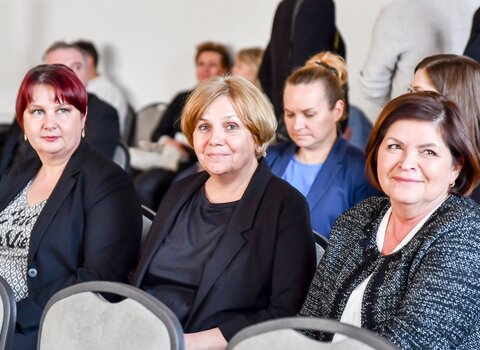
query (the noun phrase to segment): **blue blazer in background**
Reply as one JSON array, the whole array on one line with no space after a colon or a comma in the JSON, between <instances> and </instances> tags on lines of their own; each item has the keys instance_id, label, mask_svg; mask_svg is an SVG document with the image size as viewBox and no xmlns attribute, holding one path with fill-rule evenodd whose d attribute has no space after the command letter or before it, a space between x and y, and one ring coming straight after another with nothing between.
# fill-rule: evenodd
<instances>
[{"instance_id":1,"label":"blue blazer in background","mask_svg":"<svg viewBox=\"0 0 480 350\"><path fill-rule=\"evenodd\" d=\"M378 193L368 182L364 170L365 158L363 152L352 145L342 137L338 137L326 160L314 181L306 199L309 205L312 227L317 232L328 238L332 227L338 216L362 200ZM290 161L299 148L291 141L270 146L267 151L266 159L273 173L281 178Z\"/></svg>"}]
</instances>

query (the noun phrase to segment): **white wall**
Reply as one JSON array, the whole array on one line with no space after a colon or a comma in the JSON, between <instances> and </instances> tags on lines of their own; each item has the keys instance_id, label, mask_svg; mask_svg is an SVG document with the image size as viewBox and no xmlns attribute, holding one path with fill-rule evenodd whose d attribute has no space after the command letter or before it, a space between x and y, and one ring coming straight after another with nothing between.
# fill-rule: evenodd
<instances>
[{"instance_id":1,"label":"white wall","mask_svg":"<svg viewBox=\"0 0 480 350\"><path fill-rule=\"evenodd\" d=\"M79 1L65 0L0 0L0 41L2 49L0 56L0 118L10 120L13 114L16 92L25 72L31 67L40 63L43 52L52 42L60 39L70 41L82 38L94 40L101 53L101 68L112 78L125 88L134 107L140 107L152 101L169 101L176 92L193 87L195 83L194 61L195 45L207 39L226 43L234 50L247 46L265 46L270 34L271 20L279 0L175 0L171 1L153 0L83 0Z\"/></svg>"},{"instance_id":2,"label":"white wall","mask_svg":"<svg viewBox=\"0 0 480 350\"><path fill-rule=\"evenodd\" d=\"M39 63L44 50L54 41L61 39L69 41L81 38L93 40L100 49L102 70L125 89L133 106L137 108L154 101L169 101L177 91L192 88L195 84L193 58L196 44L207 39L227 43L233 51L246 46L265 46L268 41L275 8L280 0L114 0L0 0L0 7L0 121L12 119L17 88L27 69ZM350 95L352 102L365 110L372 120L376 117L377 109L365 100L359 90L358 74L368 52L372 26L380 8L391 0L336 0L338 25L347 43L347 53L350 72Z\"/></svg>"}]
</instances>

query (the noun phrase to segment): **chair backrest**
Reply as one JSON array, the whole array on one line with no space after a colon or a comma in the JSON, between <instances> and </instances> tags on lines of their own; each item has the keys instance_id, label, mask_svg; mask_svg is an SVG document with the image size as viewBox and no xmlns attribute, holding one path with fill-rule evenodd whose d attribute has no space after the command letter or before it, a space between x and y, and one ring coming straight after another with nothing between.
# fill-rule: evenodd
<instances>
[{"instance_id":1,"label":"chair backrest","mask_svg":"<svg viewBox=\"0 0 480 350\"><path fill-rule=\"evenodd\" d=\"M246 328L235 335L229 343L227 350L242 350L277 349L275 350L298 349L306 350L315 349L328 349L343 350L352 349L361 350L366 349L399 350L399 348L380 336L369 330L341 323L335 320L308 318L284 318L263 322ZM295 330L307 330L322 331L332 333L339 333L348 337L337 342L330 343L318 341L307 337Z\"/></svg>"},{"instance_id":2,"label":"chair backrest","mask_svg":"<svg viewBox=\"0 0 480 350\"><path fill-rule=\"evenodd\" d=\"M148 105L138 110L136 118L135 131L134 145L138 145L139 140L150 140L150 137L154 129L160 121L168 105L168 104L161 102L157 102Z\"/></svg>"},{"instance_id":3,"label":"chair backrest","mask_svg":"<svg viewBox=\"0 0 480 350\"><path fill-rule=\"evenodd\" d=\"M153 210L144 205L142 205L142 225L143 223L142 230L141 243L140 247L142 248L146 240L151 226L156 214Z\"/></svg>"},{"instance_id":4,"label":"chair backrest","mask_svg":"<svg viewBox=\"0 0 480 350\"><path fill-rule=\"evenodd\" d=\"M174 314L161 302L147 293L135 287L121 283L100 281L81 283L68 287L56 293L48 302L43 312L40 325L37 350L70 350L91 349L114 350L139 350L170 349L180 350L184 348L184 338L181 326ZM112 296L120 296L126 298L121 301L113 303L106 300L102 295L97 293L108 293L109 300Z\"/></svg>"},{"instance_id":5,"label":"chair backrest","mask_svg":"<svg viewBox=\"0 0 480 350\"><path fill-rule=\"evenodd\" d=\"M316 252L316 258L317 265L318 265L322 258L328 245L328 240L323 236L317 232L313 230L313 234L315 242Z\"/></svg>"},{"instance_id":6,"label":"chair backrest","mask_svg":"<svg viewBox=\"0 0 480 350\"><path fill-rule=\"evenodd\" d=\"M317 267L318 265L323 257L323 256L325 252L324 248L319 244L316 242L315 241L316 255L316 259Z\"/></svg>"},{"instance_id":7,"label":"chair backrest","mask_svg":"<svg viewBox=\"0 0 480 350\"><path fill-rule=\"evenodd\" d=\"M16 316L16 304L14 296L12 291L8 283L0 276L0 296L1 300L0 305L0 349L8 350L11 349L15 330Z\"/></svg>"},{"instance_id":8,"label":"chair backrest","mask_svg":"<svg viewBox=\"0 0 480 350\"><path fill-rule=\"evenodd\" d=\"M125 171L130 172L130 155L128 147L125 143L121 142L119 142L116 147L114 153L113 157L113 161L125 170Z\"/></svg>"},{"instance_id":9,"label":"chair backrest","mask_svg":"<svg viewBox=\"0 0 480 350\"><path fill-rule=\"evenodd\" d=\"M136 117L137 119L136 113L132 106L129 103L127 106L127 112L126 117L124 123L123 133L122 136L122 140L126 145L130 146L134 146L135 133L136 123Z\"/></svg>"},{"instance_id":10,"label":"chair backrest","mask_svg":"<svg viewBox=\"0 0 480 350\"><path fill-rule=\"evenodd\" d=\"M328 246L328 239L324 236L317 232L313 230L314 238L315 242L321 246L324 250L326 250Z\"/></svg>"}]
</instances>

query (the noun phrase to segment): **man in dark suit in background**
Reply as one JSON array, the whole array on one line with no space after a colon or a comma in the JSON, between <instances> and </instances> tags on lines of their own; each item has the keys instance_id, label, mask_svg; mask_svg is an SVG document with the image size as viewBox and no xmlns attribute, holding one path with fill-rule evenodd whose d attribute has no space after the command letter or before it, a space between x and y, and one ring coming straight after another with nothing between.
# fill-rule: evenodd
<instances>
[{"instance_id":1,"label":"man in dark suit in background","mask_svg":"<svg viewBox=\"0 0 480 350\"><path fill-rule=\"evenodd\" d=\"M117 144L120 138L119 118L116 110L109 104L90 93L88 95L88 108L85 135L86 139L92 147L109 158L112 158ZM88 81L87 58L83 50L73 44L68 44L64 42L57 42L48 48L44 56L44 62L47 64L63 64L72 69L83 83L86 87Z\"/></svg>"}]
</instances>

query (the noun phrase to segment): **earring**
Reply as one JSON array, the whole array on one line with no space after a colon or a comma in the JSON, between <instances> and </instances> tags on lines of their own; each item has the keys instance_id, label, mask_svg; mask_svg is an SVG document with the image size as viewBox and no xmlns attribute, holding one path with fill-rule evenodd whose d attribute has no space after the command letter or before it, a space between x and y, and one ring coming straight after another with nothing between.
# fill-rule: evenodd
<instances>
[{"instance_id":1,"label":"earring","mask_svg":"<svg viewBox=\"0 0 480 350\"><path fill-rule=\"evenodd\" d=\"M24 141L28 141L28 139L26 133L24 133L24 137L23 135Z\"/></svg>"},{"instance_id":2,"label":"earring","mask_svg":"<svg viewBox=\"0 0 480 350\"><path fill-rule=\"evenodd\" d=\"M81 135L82 138L85 138L85 134L86 136L85 132L85 128L82 128Z\"/></svg>"},{"instance_id":3,"label":"earring","mask_svg":"<svg viewBox=\"0 0 480 350\"><path fill-rule=\"evenodd\" d=\"M453 182L449 184L449 186L450 188L454 188L455 184L455 179Z\"/></svg>"}]
</instances>

